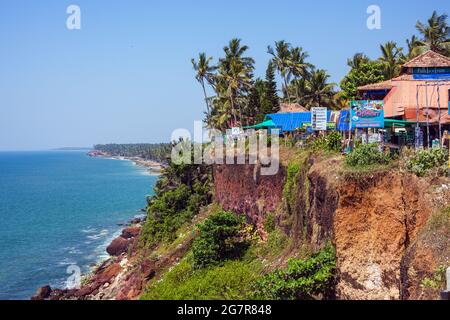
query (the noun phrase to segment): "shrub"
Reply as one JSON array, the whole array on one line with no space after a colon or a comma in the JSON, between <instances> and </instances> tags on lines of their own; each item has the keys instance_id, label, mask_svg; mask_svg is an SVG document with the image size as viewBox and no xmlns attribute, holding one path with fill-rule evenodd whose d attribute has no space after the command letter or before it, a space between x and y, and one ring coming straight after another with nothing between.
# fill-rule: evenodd
<instances>
[{"instance_id":1,"label":"shrub","mask_svg":"<svg viewBox=\"0 0 450 320\"><path fill-rule=\"evenodd\" d=\"M188 254L183 260L170 271L166 273L160 281L151 284L141 298L144 300L208 300L227 299L234 300L247 298L252 285L257 278L261 267L258 263L246 263L242 261L231 260L226 262L222 265L200 270L194 269L192 263L192 254Z\"/></svg>"},{"instance_id":2,"label":"shrub","mask_svg":"<svg viewBox=\"0 0 450 320\"><path fill-rule=\"evenodd\" d=\"M335 254L333 246L327 246L326 248L313 255L309 258L304 260L296 259L289 260L287 268L283 270L278 270L268 274L257 281L253 293L253 298L264 300L276 300L281 299L285 300L302 299L313 299L330 297L334 291L335 277Z\"/></svg>"},{"instance_id":3,"label":"shrub","mask_svg":"<svg viewBox=\"0 0 450 320\"><path fill-rule=\"evenodd\" d=\"M408 171L413 173L419 176L423 176L431 169L439 167L445 165L448 160L448 150L441 148L433 148L428 150L421 150L416 153L406 161L406 167Z\"/></svg>"},{"instance_id":4,"label":"shrub","mask_svg":"<svg viewBox=\"0 0 450 320\"><path fill-rule=\"evenodd\" d=\"M356 147L351 153L347 155L345 160L346 164L352 167L356 167L360 166L361 167L375 165L379 165L388 164L390 160L390 156L383 153L378 150L378 146L375 144L363 144Z\"/></svg>"},{"instance_id":5,"label":"shrub","mask_svg":"<svg viewBox=\"0 0 450 320\"><path fill-rule=\"evenodd\" d=\"M311 144L312 145L312 149L317 151L336 152L340 152L342 148L342 138L340 133L336 131L332 131L325 135L321 135L317 137L315 137Z\"/></svg>"},{"instance_id":6,"label":"shrub","mask_svg":"<svg viewBox=\"0 0 450 320\"><path fill-rule=\"evenodd\" d=\"M237 258L241 256L247 244L245 240L239 239L240 232L243 226L243 219L230 212L221 211L211 216L207 219L198 227L199 231L199 235L193 242L193 249L194 267L198 269L217 264L231 258Z\"/></svg>"}]
</instances>

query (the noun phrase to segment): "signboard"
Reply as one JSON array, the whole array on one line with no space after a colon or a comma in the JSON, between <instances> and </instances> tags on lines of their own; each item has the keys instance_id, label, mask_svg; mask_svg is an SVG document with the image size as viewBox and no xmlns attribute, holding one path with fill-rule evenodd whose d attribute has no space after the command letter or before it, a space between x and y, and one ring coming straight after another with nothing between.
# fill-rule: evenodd
<instances>
[{"instance_id":1,"label":"signboard","mask_svg":"<svg viewBox=\"0 0 450 320\"><path fill-rule=\"evenodd\" d=\"M413 68L413 79L416 80L449 80L450 78L450 68L448 67L431 67L427 68Z\"/></svg>"},{"instance_id":2,"label":"signboard","mask_svg":"<svg viewBox=\"0 0 450 320\"><path fill-rule=\"evenodd\" d=\"M312 129L316 131L326 131L327 129L327 108L319 107L314 107L312 108L311 109L311 117Z\"/></svg>"},{"instance_id":3,"label":"signboard","mask_svg":"<svg viewBox=\"0 0 450 320\"><path fill-rule=\"evenodd\" d=\"M352 100L351 103L351 119L352 129L359 128L384 128L384 112L383 108L384 104L383 100Z\"/></svg>"}]
</instances>

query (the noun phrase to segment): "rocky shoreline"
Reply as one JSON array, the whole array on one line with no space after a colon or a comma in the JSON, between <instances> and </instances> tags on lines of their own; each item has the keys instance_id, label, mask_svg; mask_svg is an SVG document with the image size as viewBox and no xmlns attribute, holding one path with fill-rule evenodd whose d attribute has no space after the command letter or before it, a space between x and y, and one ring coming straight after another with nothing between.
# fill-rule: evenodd
<instances>
[{"instance_id":1,"label":"rocky shoreline","mask_svg":"<svg viewBox=\"0 0 450 320\"><path fill-rule=\"evenodd\" d=\"M82 276L80 287L72 289L68 289L52 288L48 285L42 287L37 290L35 295L31 297L31 300L63 300L96 299L113 299L117 298L118 292L118 280L121 273L125 273L130 265L130 260L135 254L137 250L138 238L142 225L145 221L145 217L141 218L133 218L122 230L121 235L114 239L105 250L111 256L101 263L96 269L89 273ZM132 299L136 297L132 293L125 296L119 296L118 298L125 299ZM123 287L123 278L120 282L120 287Z\"/></svg>"},{"instance_id":2,"label":"rocky shoreline","mask_svg":"<svg viewBox=\"0 0 450 320\"><path fill-rule=\"evenodd\" d=\"M148 172L151 174L156 175L160 174L164 166L163 164L153 160L144 159L144 158L136 156L132 157L118 156L113 155L109 153L97 150L93 150L87 153L87 155L91 157L107 158L119 160L127 160L131 161L136 165L147 168Z\"/></svg>"},{"instance_id":3,"label":"rocky shoreline","mask_svg":"<svg viewBox=\"0 0 450 320\"><path fill-rule=\"evenodd\" d=\"M80 300L91 299L95 300L110 299L136 299L141 292L144 281L150 275L146 275L152 272L153 268L146 268L146 264L140 264L140 268L136 269L133 262L136 257L139 235L142 226L145 221L146 217L145 214L142 218L136 217L124 225L120 236L112 240L105 251L111 256L101 263L92 271L86 274L82 275L81 283L78 288L70 289L52 288L48 285L39 288L30 300ZM162 164L155 161L144 159L140 157L128 157L114 156L108 153L96 150L92 150L86 154L91 157L112 158L112 159L133 161L137 165L147 168L150 174L160 174L163 168Z\"/></svg>"}]
</instances>

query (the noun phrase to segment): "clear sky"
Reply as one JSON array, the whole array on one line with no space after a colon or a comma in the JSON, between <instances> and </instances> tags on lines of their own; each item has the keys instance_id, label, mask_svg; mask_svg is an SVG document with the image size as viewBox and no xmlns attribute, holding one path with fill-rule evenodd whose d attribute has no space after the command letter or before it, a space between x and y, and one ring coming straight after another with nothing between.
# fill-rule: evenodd
<instances>
[{"instance_id":1,"label":"clear sky","mask_svg":"<svg viewBox=\"0 0 450 320\"><path fill-rule=\"evenodd\" d=\"M269 56L266 52L267 46L277 40L284 39L296 46L302 46L310 55L310 61L331 74L333 81L338 82L347 73L346 59L357 52L364 52L373 58L379 57L379 43L393 40L402 44L414 33L416 20L425 21L434 11L450 13L450 0L407 1L403 0L303 1L297 0L221 1L207 0L185 1L85 0L57 1L1 0L0 5L0 150L41 149L69 146L91 146L95 143L157 142L170 140L170 135L175 128L193 129L193 121L201 119L204 108L201 88L195 80L190 60L203 50L217 59L223 47L231 38L237 37L250 47L249 54L256 59L256 75L263 76ZM367 7L376 3L381 9L381 30L370 30L366 27ZM81 9L81 30L66 29L67 7L76 3Z\"/></svg>"}]
</instances>

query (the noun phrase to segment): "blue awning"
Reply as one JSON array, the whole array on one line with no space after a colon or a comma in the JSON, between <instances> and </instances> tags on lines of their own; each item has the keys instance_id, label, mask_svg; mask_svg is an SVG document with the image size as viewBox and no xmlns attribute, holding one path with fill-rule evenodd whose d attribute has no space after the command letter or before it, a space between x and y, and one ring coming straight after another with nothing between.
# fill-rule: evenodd
<instances>
[{"instance_id":1,"label":"blue awning","mask_svg":"<svg viewBox=\"0 0 450 320\"><path fill-rule=\"evenodd\" d=\"M302 128L304 123L311 123L311 112L295 112L291 113L280 113L270 114L266 115L265 120L272 120L274 124L278 127L284 132L290 132ZM330 121L331 111L327 111L327 121Z\"/></svg>"}]
</instances>

